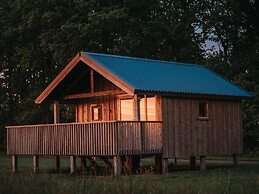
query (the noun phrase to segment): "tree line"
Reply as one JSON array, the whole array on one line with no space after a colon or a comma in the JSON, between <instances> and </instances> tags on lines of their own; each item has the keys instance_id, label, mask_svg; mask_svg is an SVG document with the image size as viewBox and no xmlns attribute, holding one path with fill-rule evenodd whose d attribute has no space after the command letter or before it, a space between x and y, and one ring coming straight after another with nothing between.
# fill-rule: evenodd
<instances>
[{"instance_id":1,"label":"tree line","mask_svg":"<svg viewBox=\"0 0 259 194\"><path fill-rule=\"evenodd\" d=\"M243 101L243 108L244 144L247 151L259 150L259 16L259 2L255 0L150 0L66 0L62 1L56 0L0 0L0 80L1 85L0 94L0 146L4 149L6 138L5 125L44 123L51 121L52 114L48 105L35 105L34 100L77 52L84 51L99 52L183 62L198 63L206 66L254 94L255 99Z\"/></svg>"}]
</instances>

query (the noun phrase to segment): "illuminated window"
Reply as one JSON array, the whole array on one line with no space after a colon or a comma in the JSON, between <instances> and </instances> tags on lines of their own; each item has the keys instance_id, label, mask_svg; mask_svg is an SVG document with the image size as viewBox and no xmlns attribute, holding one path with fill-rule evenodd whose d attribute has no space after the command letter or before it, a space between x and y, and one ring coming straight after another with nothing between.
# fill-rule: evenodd
<instances>
[{"instance_id":1,"label":"illuminated window","mask_svg":"<svg viewBox=\"0 0 259 194\"><path fill-rule=\"evenodd\" d=\"M208 118L208 103L204 102L200 102L199 105L199 118Z\"/></svg>"},{"instance_id":2,"label":"illuminated window","mask_svg":"<svg viewBox=\"0 0 259 194\"><path fill-rule=\"evenodd\" d=\"M155 121L156 119L155 110L156 112L155 105L156 105L155 102L155 97L147 97L145 101L145 98L141 98L140 101L140 120L145 121L145 120L150 121Z\"/></svg>"},{"instance_id":3,"label":"illuminated window","mask_svg":"<svg viewBox=\"0 0 259 194\"><path fill-rule=\"evenodd\" d=\"M92 106L92 111L91 109L92 113L92 121L102 121L102 106L100 105L95 105L97 106Z\"/></svg>"},{"instance_id":4,"label":"illuminated window","mask_svg":"<svg viewBox=\"0 0 259 194\"><path fill-rule=\"evenodd\" d=\"M125 121L129 121L134 120L133 113L133 99L121 99L120 102L120 119Z\"/></svg>"}]
</instances>

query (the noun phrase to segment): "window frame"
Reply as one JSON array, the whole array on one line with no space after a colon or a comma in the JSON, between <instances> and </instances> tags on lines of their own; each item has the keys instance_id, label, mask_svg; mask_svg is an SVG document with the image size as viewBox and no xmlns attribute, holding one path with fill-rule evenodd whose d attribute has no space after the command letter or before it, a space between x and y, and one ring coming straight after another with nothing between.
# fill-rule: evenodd
<instances>
[{"instance_id":1,"label":"window frame","mask_svg":"<svg viewBox=\"0 0 259 194\"><path fill-rule=\"evenodd\" d=\"M198 116L199 120L208 120L209 118L209 103L206 101L199 101L198 104ZM204 104L205 106L205 116L201 116L200 107L201 104Z\"/></svg>"},{"instance_id":2,"label":"window frame","mask_svg":"<svg viewBox=\"0 0 259 194\"><path fill-rule=\"evenodd\" d=\"M94 122L99 122L104 120L104 116L103 105L101 104L93 104L90 106L91 116L91 121ZM101 109L101 113L100 116L101 114L101 119L99 120L94 120L94 108L96 107L100 107Z\"/></svg>"},{"instance_id":3,"label":"window frame","mask_svg":"<svg viewBox=\"0 0 259 194\"><path fill-rule=\"evenodd\" d=\"M156 105L157 101L157 97L155 96L149 96L145 95L141 98L143 99L144 107L144 117L142 120L141 116L141 112L140 113L140 121L157 121L157 107ZM155 120L149 120L148 111L149 107L148 109L148 98L154 98L155 103L154 110L154 114ZM140 104L139 105L139 111L141 111L141 109ZM141 100L140 98L139 103L140 103L140 100Z\"/></svg>"},{"instance_id":4,"label":"window frame","mask_svg":"<svg viewBox=\"0 0 259 194\"><path fill-rule=\"evenodd\" d=\"M134 110L133 105L134 107L133 97L125 95L126 96L120 96L118 99L118 116L120 121L134 121ZM133 110L132 115L133 116L132 120L122 120L121 109L121 101L123 100L132 100L132 112Z\"/></svg>"}]
</instances>

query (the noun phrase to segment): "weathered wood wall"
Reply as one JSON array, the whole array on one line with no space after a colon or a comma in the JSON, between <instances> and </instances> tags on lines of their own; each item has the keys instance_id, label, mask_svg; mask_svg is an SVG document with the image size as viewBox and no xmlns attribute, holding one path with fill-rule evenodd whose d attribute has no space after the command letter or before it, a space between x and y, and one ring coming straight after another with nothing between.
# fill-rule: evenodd
<instances>
[{"instance_id":1,"label":"weathered wood wall","mask_svg":"<svg viewBox=\"0 0 259 194\"><path fill-rule=\"evenodd\" d=\"M121 155L162 153L162 122L142 121L114 121L110 122L80 123L51 124L19 126L7 127L7 151L8 155L66 155L89 156L108 156Z\"/></svg>"},{"instance_id":2,"label":"weathered wood wall","mask_svg":"<svg viewBox=\"0 0 259 194\"><path fill-rule=\"evenodd\" d=\"M79 122L91 122L91 106L94 105L102 105L103 113L103 121L107 121L116 120L117 118L117 99L116 95L110 95L106 96L103 96L91 98L87 98L84 103L77 104L76 113L76 121Z\"/></svg>"},{"instance_id":3,"label":"weathered wood wall","mask_svg":"<svg viewBox=\"0 0 259 194\"><path fill-rule=\"evenodd\" d=\"M209 100L187 99L180 99L167 97L163 97L162 107L163 109L162 113L163 123L163 157L168 158L182 156L218 155L233 154L241 153L243 149L242 138L242 127L241 108L241 104L239 101L219 100ZM199 101L206 101L208 104L208 112L209 116L208 119L199 119Z\"/></svg>"}]
</instances>

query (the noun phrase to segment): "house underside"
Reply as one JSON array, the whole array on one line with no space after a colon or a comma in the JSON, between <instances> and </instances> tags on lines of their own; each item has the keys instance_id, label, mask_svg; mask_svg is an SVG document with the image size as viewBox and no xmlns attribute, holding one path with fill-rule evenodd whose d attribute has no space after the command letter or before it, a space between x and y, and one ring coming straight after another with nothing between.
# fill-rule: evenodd
<instances>
[{"instance_id":1,"label":"house underside","mask_svg":"<svg viewBox=\"0 0 259 194\"><path fill-rule=\"evenodd\" d=\"M53 124L47 124L16 126L7 126L7 154L13 157L13 172L17 170L17 156L24 155L33 156L35 172L38 168L38 156L56 156L58 169L59 156L70 156L72 174L75 170L75 157L81 157L84 161L87 157L91 160L95 157L100 157L105 160L113 158L115 174L120 174L121 163L124 159L131 162L130 167L139 165L140 158L146 156L154 156L155 166L159 172L163 166L163 172L167 172L167 158L184 157L190 157L193 164L196 156L201 158L201 168L205 169L205 156L212 155L234 155L236 160L236 155L242 152L242 132L241 97L165 92L136 90L131 84L112 73L86 55L78 54L36 100L36 103L53 103L54 120ZM75 108L75 119L73 123L60 123L60 113L59 108L60 104L73 104ZM138 81L143 81L144 77Z\"/></svg>"}]
</instances>

